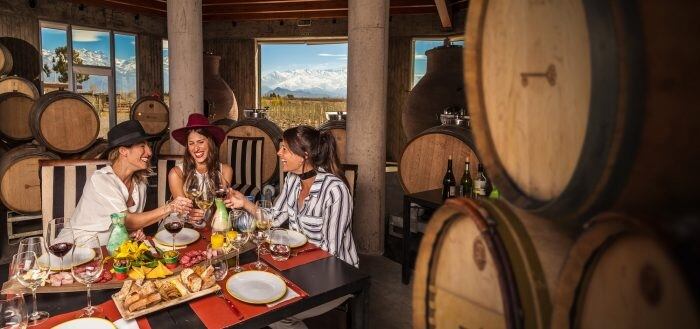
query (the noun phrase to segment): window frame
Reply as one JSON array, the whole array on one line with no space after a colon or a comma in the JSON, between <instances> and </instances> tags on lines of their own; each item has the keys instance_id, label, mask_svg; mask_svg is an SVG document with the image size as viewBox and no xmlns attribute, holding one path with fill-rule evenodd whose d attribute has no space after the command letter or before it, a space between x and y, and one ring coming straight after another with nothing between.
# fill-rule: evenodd
<instances>
[{"instance_id":1,"label":"window frame","mask_svg":"<svg viewBox=\"0 0 700 329\"><path fill-rule=\"evenodd\" d=\"M115 34L130 36L134 37L135 74L136 90L136 99L140 99L139 58L139 52L138 45L139 37L137 33L107 29L82 25L76 25L60 22L39 20L39 48L43 50L42 39L42 28L58 29L66 31L67 52L68 90L75 93L75 74L82 74L103 76L107 76L108 82L109 122L110 128L114 127L117 123L116 84L116 53ZM73 64L73 29L102 32L109 32L110 62L110 66L82 65ZM40 74L42 91L44 88L44 82L43 75ZM43 56L40 56L40 66L43 66Z\"/></svg>"},{"instance_id":2,"label":"window frame","mask_svg":"<svg viewBox=\"0 0 700 329\"><path fill-rule=\"evenodd\" d=\"M411 79L409 89L410 92L414 87L417 81L414 81L415 77L415 67L416 45L416 41L443 41L446 37L452 43L460 41L465 42L465 38L464 35L443 36L437 35L438 36L432 35L434 36L416 36L411 39L411 56L410 75Z\"/></svg>"}]
</instances>

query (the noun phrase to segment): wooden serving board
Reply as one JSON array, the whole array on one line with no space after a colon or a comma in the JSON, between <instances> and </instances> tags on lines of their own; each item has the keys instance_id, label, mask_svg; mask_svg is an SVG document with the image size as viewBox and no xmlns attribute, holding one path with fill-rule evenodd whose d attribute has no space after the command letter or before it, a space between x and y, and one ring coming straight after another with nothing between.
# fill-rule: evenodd
<instances>
[{"instance_id":1,"label":"wooden serving board","mask_svg":"<svg viewBox=\"0 0 700 329\"><path fill-rule=\"evenodd\" d=\"M142 310L134 312L130 312L123 307L123 303L113 293L112 298L115 303L118 310L125 320L129 320L158 311L165 309L169 307L183 303L215 292L221 290L221 288L217 283L213 286L195 293L190 293L189 295L157 304Z\"/></svg>"}]
</instances>

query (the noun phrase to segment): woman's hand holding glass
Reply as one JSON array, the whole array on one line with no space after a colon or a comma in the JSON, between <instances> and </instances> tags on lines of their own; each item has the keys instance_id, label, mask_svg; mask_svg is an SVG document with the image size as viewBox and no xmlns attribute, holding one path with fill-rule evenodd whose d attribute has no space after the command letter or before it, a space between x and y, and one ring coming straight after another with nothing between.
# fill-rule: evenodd
<instances>
[{"instance_id":1,"label":"woman's hand holding glass","mask_svg":"<svg viewBox=\"0 0 700 329\"><path fill-rule=\"evenodd\" d=\"M228 189L227 198L223 200L225 204L228 208L235 209L249 209L252 204L243 193L240 192L231 188ZM246 203L250 204L246 207Z\"/></svg>"}]
</instances>

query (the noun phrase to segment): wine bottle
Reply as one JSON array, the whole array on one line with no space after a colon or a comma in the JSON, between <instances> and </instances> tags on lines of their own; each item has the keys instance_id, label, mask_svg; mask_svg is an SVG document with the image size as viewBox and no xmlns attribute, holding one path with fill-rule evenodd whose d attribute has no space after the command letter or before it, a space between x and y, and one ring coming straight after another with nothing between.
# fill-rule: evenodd
<instances>
[{"instance_id":1,"label":"wine bottle","mask_svg":"<svg viewBox=\"0 0 700 329\"><path fill-rule=\"evenodd\" d=\"M477 198L482 198L487 196L487 186L488 182L484 172L483 164L482 166L481 162L478 166L478 172L475 180L474 181L474 196Z\"/></svg>"},{"instance_id":2,"label":"wine bottle","mask_svg":"<svg viewBox=\"0 0 700 329\"><path fill-rule=\"evenodd\" d=\"M456 196L456 181L453 174L452 167L452 159L451 154L448 159L448 165L447 170L443 179L443 185L442 198L445 199Z\"/></svg>"},{"instance_id":3,"label":"wine bottle","mask_svg":"<svg viewBox=\"0 0 700 329\"><path fill-rule=\"evenodd\" d=\"M472 192L473 188L473 183L470 172L470 162L468 157L465 162L465 169L462 177L460 183L460 196L465 197L471 197Z\"/></svg>"}]
</instances>

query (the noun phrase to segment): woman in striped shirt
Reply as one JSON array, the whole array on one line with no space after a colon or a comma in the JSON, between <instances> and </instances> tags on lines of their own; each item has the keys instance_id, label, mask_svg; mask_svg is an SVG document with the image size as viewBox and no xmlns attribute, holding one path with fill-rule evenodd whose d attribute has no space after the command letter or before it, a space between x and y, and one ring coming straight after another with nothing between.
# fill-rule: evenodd
<instances>
[{"instance_id":1,"label":"woman in striped shirt","mask_svg":"<svg viewBox=\"0 0 700 329\"><path fill-rule=\"evenodd\" d=\"M277 153L281 161L283 171L288 173L280 195L275 202L274 207L277 211L272 224L277 227L288 220L290 228L300 231L306 235L309 241L353 266L358 267L359 262L352 234L352 218L353 202L338 160L335 138L327 131L322 132L308 126L297 126L283 132L283 140ZM231 189L226 203L229 207L244 208L251 213L255 213L256 206L245 198L240 192Z\"/></svg>"}]
</instances>

